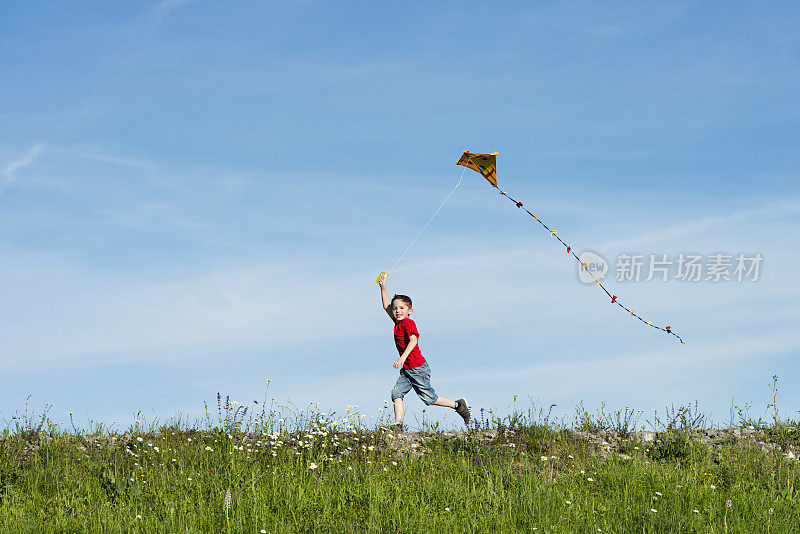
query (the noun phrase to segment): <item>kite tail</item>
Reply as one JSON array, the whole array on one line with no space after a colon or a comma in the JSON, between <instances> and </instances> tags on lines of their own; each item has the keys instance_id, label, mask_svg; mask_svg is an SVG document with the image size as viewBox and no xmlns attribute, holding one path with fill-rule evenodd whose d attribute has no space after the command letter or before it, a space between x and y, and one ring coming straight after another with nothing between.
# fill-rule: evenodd
<instances>
[{"instance_id":1,"label":"kite tail","mask_svg":"<svg viewBox=\"0 0 800 534\"><path fill-rule=\"evenodd\" d=\"M667 326L663 327L654 325L652 321L647 321L636 313L635 309L630 309L621 303L617 296L610 293L601 282L587 269L588 272L592 275L597 286L601 288L607 295L611 299L611 303L617 305L624 310L647 326L663 331L674 336L683 344L686 344L679 335L672 330L671 326ZM504 196L514 203L519 208L524 209L525 212L532 217L560 243L565 247L567 253L572 255L585 269L587 264L583 264L570 245L566 243L558 236L556 231L551 229L540 219L533 213L524 207L523 203L511 197L508 193L501 190L494 184L500 195Z\"/></svg>"}]
</instances>

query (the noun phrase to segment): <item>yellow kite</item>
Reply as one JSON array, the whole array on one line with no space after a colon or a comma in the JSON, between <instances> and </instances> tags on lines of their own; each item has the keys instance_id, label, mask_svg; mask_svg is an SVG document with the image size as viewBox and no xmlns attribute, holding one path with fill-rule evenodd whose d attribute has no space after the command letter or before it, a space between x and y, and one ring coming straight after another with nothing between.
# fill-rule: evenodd
<instances>
[{"instance_id":1,"label":"yellow kite","mask_svg":"<svg viewBox=\"0 0 800 534\"><path fill-rule=\"evenodd\" d=\"M497 151L490 154L471 153L466 149L456 165L461 165L478 172L490 182L492 186L497 187L496 159Z\"/></svg>"}]
</instances>

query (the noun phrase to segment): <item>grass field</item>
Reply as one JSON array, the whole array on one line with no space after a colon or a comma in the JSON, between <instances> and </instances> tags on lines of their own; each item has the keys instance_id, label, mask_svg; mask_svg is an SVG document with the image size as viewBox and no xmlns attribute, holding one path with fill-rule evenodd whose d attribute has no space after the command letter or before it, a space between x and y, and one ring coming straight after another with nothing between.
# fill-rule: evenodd
<instances>
[{"instance_id":1,"label":"grass field","mask_svg":"<svg viewBox=\"0 0 800 534\"><path fill-rule=\"evenodd\" d=\"M486 418L464 434L424 431L405 435L411 445L390 447L381 430L351 406L341 414L323 414L314 406L299 412L255 404L249 409L220 398L214 416L190 426L178 420L145 428L139 420L124 432L109 432L100 427L84 432L56 428L45 415L35 420L24 417L4 431L0 445L0 532L523 532L616 532L800 532L800 467L784 453L800 443L800 435L791 420L762 424L755 431L781 445L768 451L731 438L712 446L696 440L698 417L673 417L652 442L636 441L637 417L626 409L612 415L580 413L571 427L530 411L499 420ZM616 432L615 451L607 453L574 430Z\"/></svg>"}]
</instances>

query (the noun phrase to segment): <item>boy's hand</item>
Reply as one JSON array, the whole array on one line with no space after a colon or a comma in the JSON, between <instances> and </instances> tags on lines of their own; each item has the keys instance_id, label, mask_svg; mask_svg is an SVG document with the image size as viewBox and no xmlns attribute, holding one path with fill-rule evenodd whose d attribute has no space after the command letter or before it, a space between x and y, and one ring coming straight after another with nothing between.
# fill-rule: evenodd
<instances>
[{"instance_id":1,"label":"boy's hand","mask_svg":"<svg viewBox=\"0 0 800 534\"><path fill-rule=\"evenodd\" d=\"M406 358L402 357L400 357L394 362L393 367L396 369L400 369L403 365L405 361Z\"/></svg>"},{"instance_id":2,"label":"boy's hand","mask_svg":"<svg viewBox=\"0 0 800 534\"><path fill-rule=\"evenodd\" d=\"M391 311L391 300L388 294L387 289L387 280L388 274L384 273L381 273L377 280L380 287L382 307L393 321L395 320Z\"/></svg>"}]
</instances>

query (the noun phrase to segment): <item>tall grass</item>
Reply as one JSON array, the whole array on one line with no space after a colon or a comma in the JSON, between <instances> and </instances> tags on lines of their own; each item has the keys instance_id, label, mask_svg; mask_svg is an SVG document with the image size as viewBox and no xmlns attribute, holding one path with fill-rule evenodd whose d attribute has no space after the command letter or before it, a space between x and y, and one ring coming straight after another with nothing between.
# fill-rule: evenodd
<instances>
[{"instance_id":1,"label":"tall grass","mask_svg":"<svg viewBox=\"0 0 800 534\"><path fill-rule=\"evenodd\" d=\"M396 451L389 447L379 426L385 421L367 418L351 405L340 414L322 413L315 404L305 409L256 402L247 409L220 396L201 424L190 425L180 419L148 425L139 418L124 432L61 430L44 418L26 418L13 429L6 428L0 443L0 532L554 532L800 532L800 468L781 453L766 452L731 442L713 449L694 440L692 433L680 428L663 429L665 439L655 443L637 443L627 415L579 414L574 424L600 431L602 426L625 425L625 454L601 458L590 443L542 410L516 411L504 419L478 416L477 428L458 436L429 430L425 444L408 442ZM789 427L786 421L774 421L773 427Z\"/></svg>"}]
</instances>

